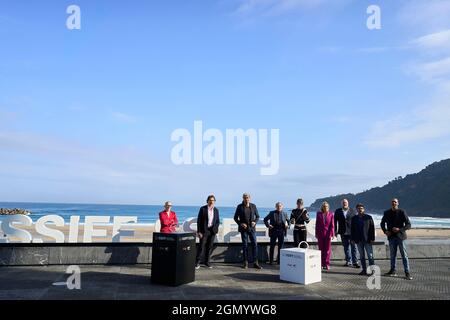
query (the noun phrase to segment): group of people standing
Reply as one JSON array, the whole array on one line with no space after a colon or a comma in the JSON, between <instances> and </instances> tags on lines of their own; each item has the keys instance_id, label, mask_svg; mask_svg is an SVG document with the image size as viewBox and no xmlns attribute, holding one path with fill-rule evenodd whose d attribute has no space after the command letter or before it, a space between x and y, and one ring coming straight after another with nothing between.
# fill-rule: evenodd
<instances>
[{"instance_id":1,"label":"group of people standing","mask_svg":"<svg viewBox=\"0 0 450 320\"><path fill-rule=\"evenodd\" d=\"M316 222L315 235L318 241L318 246L322 254L322 268L326 270L330 270L331 247L331 243L334 238L340 235L345 255L345 266L359 268L363 268L359 275L371 275L373 271L369 274L367 271L366 254L370 267L375 265L373 250L373 244L375 241L375 225L372 216L365 213L365 208L363 204L359 203L355 206L356 211L350 208L348 199L343 199L341 208L337 209L334 213L330 211L329 205L326 201L322 204L320 212L317 213ZM405 211L399 208L399 200L395 198L391 200L391 208L384 212L380 226L382 230L388 239L390 250L390 260L391 266L389 271L385 275L394 277L397 276L396 268L397 252L399 249L402 258L406 280L412 280L406 246L407 235L406 231L412 227L408 216Z\"/></svg>"},{"instance_id":2,"label":"group of people standing","mask_svg":"<svg viewBox=\"0 0 450 320\"><path fill-rule=\"evenodd\" d=\"M349 201L345 198L342 202L342 207L332 212L328 203L323 201L320 211L316 215L315 234L321 255L322 265L323 270L330 270L330 261L332 252L331 243L339 234L345 254L345 266L359 268L363 268L359 275L370 275L367 271L366 254L370 266L375 265L372 245L375 240L375 226L373 218L365 212L364 204L358 203L355 207L356 211L349 206ZM284 210L284 205L280 202L276 203L275 210L270 212L264 219L264 223L269 230L270 243L269 264L273 264L275 247L278 241L277 263L279 264L280 251L284 245L284 241L291 224L294 225L294 243L296 247L305 247L307 238L307 225L310 221L310 217L304 206L303 200L298 198L296 207L289 216ZM399 250L402 257L406 279L412 280L406 246L407 230L411 228L410 220L404 210L400 209L398 199L392 199L391 208L385 212L381 221L381 228L389 240L391 268L387 276L397 276L396 267L397 251ZM258 210L255 204L251 203L251 196L245 192L242 203L237 206L234 216L234 220L238 226L238 231L241 235L243 255L243 268L247 269L249 265L249 244L251 249L253 268L262 269L258 261L258 251L256 231L256 226L260 218ZM200 241L197 257L196 269L199 269L202 256L206 267L211 268L210 259L211 252L220 224L219 210L215 206L216 199L213 194L207 197L207 205L200 208L197 220L197 235ZM171 211L172 203L166 202L164 211L159 214L161 223L161 232L174 232L178 222L175 212Z\"/></svg>"}]
</instances>

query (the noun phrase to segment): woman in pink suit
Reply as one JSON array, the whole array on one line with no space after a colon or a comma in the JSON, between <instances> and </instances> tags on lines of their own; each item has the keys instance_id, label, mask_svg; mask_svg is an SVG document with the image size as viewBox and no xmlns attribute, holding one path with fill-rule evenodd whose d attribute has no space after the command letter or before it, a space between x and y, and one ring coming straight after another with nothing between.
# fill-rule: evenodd
<instances>
[{"instance_id":1,"label":"woman in pink suit","mask_svg":"<svg viewBox=\"0 0 450 320\"><path fill-rule=\"evenodd\" d=\"M330 269L331 247L331 240L335 237L334 222L334 216L333 212L329 211L329 205L327 202L323 202L320 212L317 212L315 230L315 235L318 241L318 246L321 253L322 267L325 271Z\"/></svg>"}]
</instances>

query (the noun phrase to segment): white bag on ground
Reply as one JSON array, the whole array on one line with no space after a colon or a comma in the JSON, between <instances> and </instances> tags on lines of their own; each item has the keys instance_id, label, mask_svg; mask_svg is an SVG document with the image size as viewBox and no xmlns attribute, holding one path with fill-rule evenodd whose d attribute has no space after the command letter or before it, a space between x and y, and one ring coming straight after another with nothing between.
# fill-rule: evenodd
<instances>
[{"instance_id":1,"label":"white bag on ground","mask_svg":"<svg viewBox=\"0 0 450 320\"><path fill-rule=\"evenodd\" d=\"M306 285L314 283L321 282L322 278L321 265L321 251L317 250L309 249L309 245L306 249L300 248L296 248L282 249L280 255L281 256L280 263L280 280ZM298 246L300 247L302 243L308 243L303 242Z\"/></svg>"}]
</instances>

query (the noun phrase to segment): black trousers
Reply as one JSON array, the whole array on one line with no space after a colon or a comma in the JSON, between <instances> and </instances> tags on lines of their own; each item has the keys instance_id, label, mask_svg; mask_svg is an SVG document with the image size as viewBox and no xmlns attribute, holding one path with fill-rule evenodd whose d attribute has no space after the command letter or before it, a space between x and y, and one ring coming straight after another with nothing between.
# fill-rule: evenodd
<instances>
[{"instance_id":1,"label":"black trousers","mask_svg":"<svg viewBox=\"0 0 450 320\"><path fill-rule=\"evenodd\" d=\"M307 239L307 231L305 230L299 230L295 229L293 233L295 247L297 248L302 241L306 241ZM304 244L302 244L302 248L304 248L307 246Z\"/></svg>"},{"instance_id":2,"label":"black trousers","mask_svg":"<svg viewBox=\"0 0 450 320\"><path fill-rule=\"evenodd\" d=\"M274 261L274 254L275 246L278 239L278 253L277 260L279 263L280 259L280 252L284 245L284 229L283 231L275 232L271 235L270 240L270 253L269 258L271 263L272 262Z\"/></svg>"},{"instance_id":3,"label":"black trousers","mask_svg":"<svg viewBox=\"0 0 450 320\"><path fill-rule=\"evenodd\" d=\"M216 235L217 234L213 233L212 228L209 228L203 235L202 239L200 239L200 243L198 248L196 261L198 265L201 261L202 256L204 255L204 260L205 264L209 263L212 249L215 239Z\"/></svg>"}]
</instances>

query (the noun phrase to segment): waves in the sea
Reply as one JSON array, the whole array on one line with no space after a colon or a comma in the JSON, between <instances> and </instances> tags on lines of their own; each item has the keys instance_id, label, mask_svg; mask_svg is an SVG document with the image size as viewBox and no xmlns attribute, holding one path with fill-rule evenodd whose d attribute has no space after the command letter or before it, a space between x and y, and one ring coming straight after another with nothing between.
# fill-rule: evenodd
<instances>
[{"instance_id":1,"label":"waves in the sea","mask_svg":"<svg viewBox=\"0 0 450 320\"><path fill-rule=\"evenodd\" d=\"M94 204L66 204L44 203L4 203L0 202L0 208L20 208L32 212L30 216L34 221L45 215L55 214L63 217L66 222L69 222L70 216L77 215L82 216L138 216L138 223L145 223L143 224L154 223L158 218L158 213L164 209L161 205L116 205ZM410 217L413 228L450 228L450 219L440 218L416 217ZM174 206L173 210L176 212L180 222L182 222L189 218L197 216L199 207L191 206ZM219 207L221 218L233 218L235 207ZM262 218L272 209L270 208L258 208ZM381 215L377 214L372 214L377 226L381 220ZM312 218L316 216L313 212Z\"/></svg>"}]
</instances>

